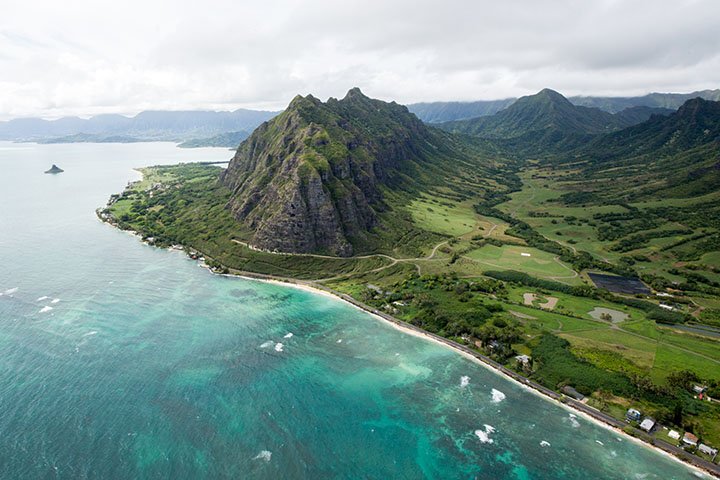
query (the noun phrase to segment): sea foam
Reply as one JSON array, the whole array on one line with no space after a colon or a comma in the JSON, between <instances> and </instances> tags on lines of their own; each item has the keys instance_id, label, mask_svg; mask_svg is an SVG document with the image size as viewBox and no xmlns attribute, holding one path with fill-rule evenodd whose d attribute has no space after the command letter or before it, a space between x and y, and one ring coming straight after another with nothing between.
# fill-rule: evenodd
<instances>
[{"instance_id":1,"label":"sea foam","mask_svg":"<svg viewBox=\"0 0 720 480\"><path fill-rule=\"evenodd\" d=\"M50 311L54 309L53 308L49 306L46 306L42 308L39 313L45 313Z\"/></svg>"},{"instance_id":2,"label":"sea foam","mask_svg":"<svg viewBox=\"0 0 720 480\"><path fill-rule=\"evenodd\" d=\"M502 392L498 390L494 389L492 389L491 394L493 403L499 403L505 399L506 395Z\"/></svg>"},{"instance_id":3,"label":"sea foam","mask_svg":"<svg viewBox=\"0 0 720 480\"><path fill-rule=\"evenodd\" d=\"M19 290L19 287L15 287L6 290L2 293L0 295L11 295L15 293Z\"/></svg>"},{"instance_id":4,"label":"sea foam","mask_svg":"<svg viewBox=\"0 0 720 480\"><path fill-rule=\"evenodd\" d=\"M469 385L470 377L468 376L462 376L460 380L460 387L463 388Z\"/></svg>"},{"instance_id":5,"label":"sea foam","mask_svg":"<svg viewBox=\"0 0 720 480\"><path fill-rule=\"evenodd\" d=\"M266 462L270 462L272 454L273 453L267 450L262 450L258 455L253 458L255 460L262 460Z\"/></svg>"},{"instance_id":6,"label":"sea foam","mask_svg":"<svg viewBox=\"0 0 720 480\"><path fill-rule=\"evenodd\" d=\"M491 433L495 432L495 428L489 425L484 425L484 430L481 429L475 430L474 434L477 436L481 443L485 443L490 444L494 443L494 440L490 436Z\"/></svg>"},{"instance_id":7,"label":"sea foam","mask_svg":"<svg viewBox=\"0 0 720 480\"><path fill-rule=\"evenodd\" d=\"M283 338L284 338L288 339L293 337L293 333L290 332L286 334Z\"/></svg>"},{"instance_id":8,"label":"sea foam","mask_svg":"<svg viewBox=\"0 0 720 480\"><path fill-rule=\"evenodd\" d=\"M540 446L543 447L549 447L550 445L550 443L544 440L540 442Z\"/></svg>"},{"instance_id":9,"label":"sea foam","mask_svg":"<svg viewBox=\"0 0 720 480\"><path fill-rule=\"evenodd\" d=\"M274 345L274 342L270 340L271 341L267 341L260 345L260 348L268 348Z\"/></svg>"},{"instance_id":10,"label":"sea foam","mask_svg":"<svg viewBox=\"0 0 720 480\"><path fill-rule=\"evenodd\" d=\"M53 304L55 304L61 301L60 300L59 298L58 298L53 299L50 303Z\"/></svg>"},{"instance_id":11,"label":"sea foam","mask_svg":"<svg viewBox=\"0 0 720 480\"><path fill-rule=\"evenodd\" d=\"M39 297L36 301L41 302L39 301L43 301L49 298L48 296L43 296Z\"/></svg>"},{"instance_id":12,"label":"sea foam","mask_svg":"<svg viewBox=\"0 0 720 480\"><path fill-rule=\"evenodd\" d=\"M573 428L579 428L580 426L580 424L577 419L576 415L570 413L568 417L568 419Z\"/></svg>"},{"instance_id":13,"label":"sea foam","mask_svg":"<svg viewBox=\"0 0 720 480\"><path fill-rule=\"evenodd\" d=\"M284 347L285 346L281 343L276 343L274 349L278 352L282 352Z\"/></svg>"}]
</instances>

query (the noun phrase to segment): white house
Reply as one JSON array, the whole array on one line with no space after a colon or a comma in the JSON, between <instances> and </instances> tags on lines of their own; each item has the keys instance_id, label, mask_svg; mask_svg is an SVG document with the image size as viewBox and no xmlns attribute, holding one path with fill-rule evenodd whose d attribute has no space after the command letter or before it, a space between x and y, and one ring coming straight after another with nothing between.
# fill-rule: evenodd
<instances>
[{"instance_id":1,"label":"white house","mask_svg":"<svg viewBox=\"0 0 720 480\"><path fill-rule=\"evenodd\" d=\"M641 422L640 427L641 429L647 432L651 431L655 425L655 421L649 417L647 417Z\"/></svg>"},{"instance_id":2,"label":"white house","mask_svg":"<svg viewBox=\"0 0 720 480\"><path fill-rule=\"evenodd\" d=\"M700 444L698 448L699 451L711 457L717 456L718 450L709 446L704 444Z\"/></svg>"},{"instance_id":3,"label":"white house","mask_svg":"<svg viewBox=\"0 0 720 480\"><path fill-rule=\"evenodd\" d=\"M697 437L693 434L689 432L686 432L683 437L682 442L687 445L693 446L697 446L698 444L698 437Z\"/></svg>"}]
</instances>

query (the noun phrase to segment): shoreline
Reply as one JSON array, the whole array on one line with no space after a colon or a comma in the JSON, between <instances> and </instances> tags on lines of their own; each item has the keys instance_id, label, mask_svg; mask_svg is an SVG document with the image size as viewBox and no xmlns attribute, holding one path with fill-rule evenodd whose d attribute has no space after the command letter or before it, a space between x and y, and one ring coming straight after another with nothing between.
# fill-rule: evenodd
<instances>
[{"instance_id":1,"label":"shoreline","mask_svg":"<svg viewBox=\"0 0 720 480\"><path fill-rule=\"evenodd\" d=\"M656 445L645 441L627 433L619 427L594 416L587 411L575 407L573 403L562 402L563 395L551 396L534 387L534 382L516 373L517 377L524 378L525 382L507 373L484 359L481 354L468 351L461 345L453 341L420 329L389 315L385 318L384 314L361 304L354 300L350 301L343 297L346 295L326 287L318 289L318 284L311 282L300 283L291 279L285 280L255 277L240 273L237 274L217 274L223 276L267 283L287 287L295 288L310 293L341 301L367 314L376 320L393 328L398 331L433 343L451 350L496 375L511 382L528 392L543 400L558 406L573 414L577 414L587 421L595 425L619 435L638 445L642 446L682 464L696 473L708 475L712 478L720 478L718 474L710 470L686 461ZM206 267L213 275L217 273Z\"/></svg>"},{"instance_id":2,"label":"shoreline","mask_svg":"<svg viewBox=\"0 0 720 480\"><path fill-rule=\"evenodd\" d=\"M486 356L454 341L427 331L366 305L347 294L342 293L311 280L303 280L237 270L226 267L229 273L221 273L214 270L206 262L210 257L196 248L186 247L200 254L205 259L197 264L206 269L212 274L231 278L258 281L280 286L296 288L311 293L342 301L401 332L423 339L452 350L469 360L510 381L542 399L555 404L571 412L600 427L610 431L683 464L696 474L708 475L712 478L720 479L720 467L661 440L665 445L649 442L623 431L626 424L596 409L541 385L493 360ZM122 229L116 224L100 216L98 208L97 216L100 221L140 239L142 243L154 247L158 247L144 240L140 232ZM184 250L186 258L190 259L189 254ZM170 251L181 251L169 247Z\"/></svg>"}]
</instances>

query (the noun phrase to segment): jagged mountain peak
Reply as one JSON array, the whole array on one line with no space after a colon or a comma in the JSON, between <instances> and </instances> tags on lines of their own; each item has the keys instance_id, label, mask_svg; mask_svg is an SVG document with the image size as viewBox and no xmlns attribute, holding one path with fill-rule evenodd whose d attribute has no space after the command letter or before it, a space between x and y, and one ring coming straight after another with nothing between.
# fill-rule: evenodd
<instances>
[{"instance_id":1,"label":"jagged mountain peak","mask_svg":"<svg viewBox=\"0 0 720 480\"><path fill-rule=\"evenodd\" d=\"M330 99L324 103L311 96L296 96L286 111L261 126L242 144L222 177L222 182L233 191L229 207L236 218L254 232L251 244L258 248L298 253L325 252L337 255L352 255L355 244L365 242L369 231L378 224L378 212L384 209L382 186L398 185L415 177L407 175L443 147L443 139L434 139L428 128L403 106L368 98L355 87L342 100Z\"/></svg>"},{"instance_id":2,"label":"jagged mountain peak","mask_svg":"<svg viewBox=\"0 0 720 480\"><path fill-rule=\"evenodd\" d=\"M371 100L363 93L359 87L350 88L343 99L344 100Z\"/></svg>"},{"instance_id":3,"label":"jagged mountain peak","mask_svg":"<svg viewBox=\"0 0 720 480\"><path fill-rule=\"evenodd\" d=\"M572 105L572 103L564 96L558 92L549 88L545 88L535 94L520 98L522 99L535 100L540 100L547 101L558 104L563 104Z\"/></svg>"},{"instance_id":4,"label":"jagged mountain peak","mask_svg":"<svg viewBox=\"0 0 720 480\"><path fill-rule=\"evenodd\" d=\"M584 140L589 135L615 130L623 126L621 120L606 112L593 108L575 106L566 98L556 91L546 88L535 94L523 97L505 109L500 111L494 115L445 124L442 127L451 131L465 133L493 139L509 140L529 151L536 153L558 148L566 148Z\"/></svg>"},{"instance_id":5,"label":"jagged mountain peak","mask_svg":"<svg viewBox=\"0 0 720 480\"><path fill-rule=\"evenodd\" d=\"M707 100L699 97L696 97L687 101L677 110L677 119L688 118L710 117L714 120L717 120L720 109L720 102Z\"/></svg>"},{"instance_id":6,"label":"jagged mountain peak","mask_svg":"<svg viewBox=\"0 0 720 480\"><path fill-rule=\"evenodd\" d=\"M533 115L533 121L540 120L540 116L554 117L561 115L573 115L579 107L574 106L568 99L558 92L548 88L546 88L537 93L519 98L515 103L506 109L510 114L514 112L521 115Z\"/></svg>"}]
</instances>

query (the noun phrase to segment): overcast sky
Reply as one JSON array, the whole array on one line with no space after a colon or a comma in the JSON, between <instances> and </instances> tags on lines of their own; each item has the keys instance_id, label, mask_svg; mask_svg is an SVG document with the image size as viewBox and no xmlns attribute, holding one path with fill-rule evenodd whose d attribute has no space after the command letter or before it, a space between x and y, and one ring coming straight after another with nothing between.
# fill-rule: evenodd
<instances>
[{"instance_id":1,"label":"overcast sky","mask_svg":"<svg viewBox=\"0 0 720 480\"><path fill-rule=\"evenodd\" d=\"M88 115L107 112L133 114L145 109L234 109L239 107L282 109L296 93L340 97L354 85L373 97L407 103L420 101L494 99L533 93L547 86L567 95L636 95L656 91L686 92L706 88L720 88L720 0L578 0L412 1L337 0L333 1L145 0L0 0L0 119L28 116Z\"/></svg>"}]
</instances>

